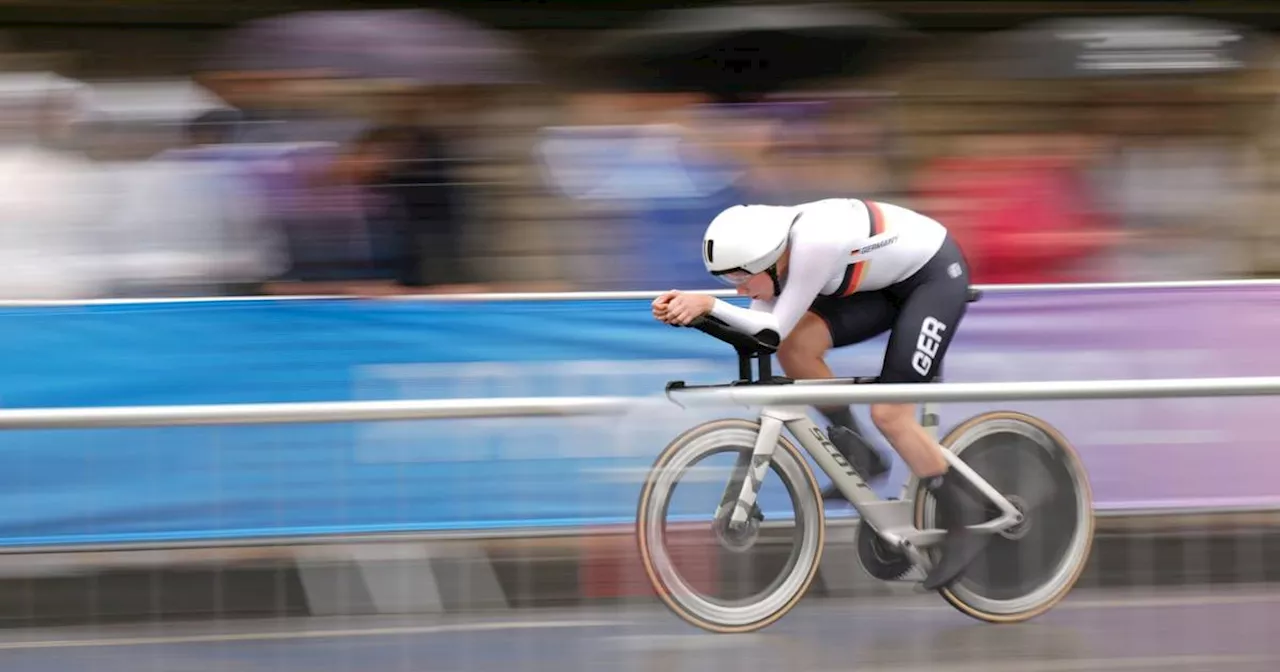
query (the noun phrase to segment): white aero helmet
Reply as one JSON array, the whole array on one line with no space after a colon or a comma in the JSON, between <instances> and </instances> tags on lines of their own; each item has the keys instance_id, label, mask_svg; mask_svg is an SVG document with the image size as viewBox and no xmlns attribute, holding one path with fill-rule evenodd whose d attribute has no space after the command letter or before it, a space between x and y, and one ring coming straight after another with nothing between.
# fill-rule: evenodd
<instances>
[{"instance_id":1,"label":"white aero helmet","mask_svg":"<svg viewBox=\"0 0 1280 672\"><path fill-rule=\"evenodd\" d=\"M703 258L707 271L730 284L739 284L755 274L771 269L781 256L787 244L791 227L801 212L797 207L758 205L735 205L724 210L711 221L704 235Z\"/></svg>"}]
</instances>

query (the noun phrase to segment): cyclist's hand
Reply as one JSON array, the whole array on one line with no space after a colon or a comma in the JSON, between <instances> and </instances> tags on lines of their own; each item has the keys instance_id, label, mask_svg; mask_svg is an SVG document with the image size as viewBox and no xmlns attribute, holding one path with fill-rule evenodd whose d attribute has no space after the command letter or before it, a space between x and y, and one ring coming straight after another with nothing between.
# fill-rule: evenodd
<instances>
[{"instance_id":1,"label":"cyclist's hand","mask_svg":"<svg viewBox=\"0 0 1280 672\"><path fill-rule=\"evenodd\" d=\"M657 297L651 304L653 314L656 320L665 322L669 311L669 304L680 292L676 290L671 290Z\"/></svg>"},{"instance_id":2,"label":"cyclist's hand","mask_svg":"<svg viewBox=\"0 0 1280 672\"><path fill-rule=\"evenodd\" d=\"M662 320L668 324L683 325L688 325L696 319L709 313L714 306L714 297L704 294L682 293L675 296L667 303L665 316Z\"/></svg>"}]
</instances>

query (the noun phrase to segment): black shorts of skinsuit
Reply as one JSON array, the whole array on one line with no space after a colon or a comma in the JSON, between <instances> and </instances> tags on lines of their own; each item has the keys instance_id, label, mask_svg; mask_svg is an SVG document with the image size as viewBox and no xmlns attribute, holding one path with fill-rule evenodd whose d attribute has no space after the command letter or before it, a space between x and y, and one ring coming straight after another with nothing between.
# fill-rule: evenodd
<instances>
[{"instance_id":1,"label":"black shorts of skinsuit","mask_svg":"<svg viewBox=\"0 0 1280 672\"><path fill-rule=\"evenodd\" d=\"M958 326L966 311L970 276L968 266L958 245L948 236L933 258L907 279L882 289L855 293L848 296L820 296L809 309L826 322L834 348L867 341L891 329L879 380L885 383L917 383L930 382L940 375L941 364Z\"/></svg>"}]
</instances>

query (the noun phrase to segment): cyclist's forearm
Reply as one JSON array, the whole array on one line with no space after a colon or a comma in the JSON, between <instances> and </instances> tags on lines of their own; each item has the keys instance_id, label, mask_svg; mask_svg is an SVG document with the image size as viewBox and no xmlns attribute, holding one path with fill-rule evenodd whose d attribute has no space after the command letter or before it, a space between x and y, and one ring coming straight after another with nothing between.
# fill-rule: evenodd
<instances>
[{"instance_id":1,"label":"cyclist's forearm","mask_svg":"<svg viewBox=\"0 0 1280 672\"><path fill-rule=\"evenodd\" d=\"M779 325L775 316L768 312L739 307L717 298L714 302L711 315L723 321L733 328L744 333L753 334L766 330L779 331Z\"/></svg>"}]
</instances>

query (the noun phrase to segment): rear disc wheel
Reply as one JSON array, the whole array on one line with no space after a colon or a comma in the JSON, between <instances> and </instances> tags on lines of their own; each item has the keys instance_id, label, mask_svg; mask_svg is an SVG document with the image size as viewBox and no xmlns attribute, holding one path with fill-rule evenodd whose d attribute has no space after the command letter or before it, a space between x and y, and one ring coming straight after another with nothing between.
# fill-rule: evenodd
<instances>
[{"instance_id":1,"label":"rear disc wheel","mask_svg":"<svg viewBox=\"0 0 1280 672\"><path fill-rule=\"evenodd\" d=\"M1051 609L1071 591L1089 560L1095 527L1092 494L1084 466L1073 448L1060 433L1039 418L1017 412L1003 411L986 413L967 420L949 433L941 442L994 487L1024 514L1023 523L991 537L985 550L958 581L939 591L949 604L971 617L994 623L1011 623L1029 620ZM915 494L915 524L922 529L945 528L948 512L938 510L932 497L920 483ZM1001 514L994 504L987 503L986 519L994 519ZM928 550L936 563L938 550Z\"/></svg>"}]
</instances>

